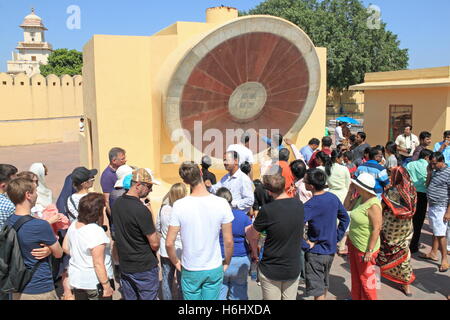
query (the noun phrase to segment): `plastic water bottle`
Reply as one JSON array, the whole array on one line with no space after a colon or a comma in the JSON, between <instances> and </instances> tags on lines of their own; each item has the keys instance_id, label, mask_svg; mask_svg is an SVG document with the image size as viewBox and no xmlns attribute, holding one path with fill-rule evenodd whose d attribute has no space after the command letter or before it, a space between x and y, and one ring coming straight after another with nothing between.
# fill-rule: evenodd
<instances>
[{"instance_id":1,"label":"plastic water bottle","mask_svg":"<svg viewBox=\"0 0 450 320\"><path fill-rule=\"evenodd\" d=\"M253 262L251 265L250 272L251 280L256 281L257 279L257 263Z\"/></svg>"}]
</instances>

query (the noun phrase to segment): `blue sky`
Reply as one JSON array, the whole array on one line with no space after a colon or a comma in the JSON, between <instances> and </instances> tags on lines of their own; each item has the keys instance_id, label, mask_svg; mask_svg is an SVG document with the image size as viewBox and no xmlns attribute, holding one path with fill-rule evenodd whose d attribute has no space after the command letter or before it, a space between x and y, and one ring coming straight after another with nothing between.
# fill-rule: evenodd
<instances>
[{"instance_id":1,"label":"blue sky","mask_svg":"<svg viewBox=\"0 0 450 320\"><path fill-rule=\"evenodd\" d=\"M44 21L45 26L49 29L46 34L46 39L56 48L66 48L82 50L83 45L95 34L138 35L150 35L177 21L205 21L205 8L223 4L245 10L255 7L262 0L167 0L163 1L155 0L130 0L126 1L88 0L0 0L0 72L6 71L6 61L11 58L11 52L23 37L22 29L18 26L29 12L31 7L36 7L36 12ZM401 42L401 47L410 49L410 63L409 68L424 68L450 65L450 0L440 0L422 1L416 0L363 0L366 6L372 3L380 7L382 18L388 25L388 29L398 35ZM70 30L66 26L66 22L70 15L66 12L69 5L78 5L81 11L81 29Z\"/></svg>"}]
</instances>

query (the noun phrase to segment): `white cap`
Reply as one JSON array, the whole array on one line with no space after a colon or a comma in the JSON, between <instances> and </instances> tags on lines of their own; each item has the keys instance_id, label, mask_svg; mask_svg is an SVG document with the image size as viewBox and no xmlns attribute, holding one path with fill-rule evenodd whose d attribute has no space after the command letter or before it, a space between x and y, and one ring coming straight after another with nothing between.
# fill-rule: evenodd
<instances>
[{"instance_id":1,"label":"white cap","mask_svg":"<svg viewBox=\"0 0 450 320\"><path fill-rule=\"evenodd\" d=\"M374 195L377 195L375 191L374 192L375 184L376 184L375 179L371 174L364 172L363 172L356 178L351 180L354 184L370 193Z\"/></svg>"},{"instance_id":2,"label":"white cap","mask_svg":"<svg viewBox=\"0 0 450 320\"><path fill-rule=\"evenodd\" d=\"M120 166L116 171L116 174L118 179L115 184L114 187L115 188L123 188L123 184L124 180L127 175L132 174L133 170L131 166L125 164L125 165Z\"/></svg>"}]
</instances>

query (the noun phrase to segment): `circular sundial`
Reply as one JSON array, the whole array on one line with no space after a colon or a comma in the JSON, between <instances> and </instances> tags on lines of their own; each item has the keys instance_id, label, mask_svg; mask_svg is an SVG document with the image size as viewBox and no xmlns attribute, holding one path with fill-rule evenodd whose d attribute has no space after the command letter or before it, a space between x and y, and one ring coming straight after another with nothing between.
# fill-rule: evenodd
<instances>
[{"instance_id":1,"label":"circular sundial","mask_svg":"<svg viewBox=\"0 0 450 320\"><path fill-rule=\"evenodd\" d=\"M190 136L185 139L194 138L194 125L200 121L203 133L210 129L223 133L224 138L227 129L253 129L279 130L280 134L295 133L302 128L308 119L316 103L320 85L320 65L314 45L306 34L296 26L283 19L267 16L248 16L231 21L219 27L207 35L189 50L179 63L170 81L164 106L164 118L170 134L177 129L187 130ZM207 141L195 146L201 153L211 142ZM222 141L226 150L226 138Z\"/></svg>"},{"instance_id":2,"label":"circular sundial","mask_svg":"<svg viewBox=\"0 0 450 320\"><path fill-rule=\"evenodd\" d=\"M240 120L248 120L252 119L259 114L265 105L267 98L267 93L264 87L261 83L257 82L245 82L237 87L233 92L229 99L228 106L230 114L239 121Z\"/></svg>"}]
</instances>

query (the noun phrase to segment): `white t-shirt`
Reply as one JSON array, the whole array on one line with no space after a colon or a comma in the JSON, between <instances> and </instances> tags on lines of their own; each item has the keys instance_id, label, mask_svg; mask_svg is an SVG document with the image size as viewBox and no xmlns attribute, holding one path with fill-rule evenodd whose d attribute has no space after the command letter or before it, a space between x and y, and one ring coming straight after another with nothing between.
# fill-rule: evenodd
<instances>
[{"instance_id":1,"label":"white t-shirt","mask_svg":"<svg viewBox=\"0 0 450 320\"><path fill-rule=\"evenodd\" d=\"M95 272L91 250L99 245L106 244L104 261L107 274L109 279L113 279L113 270L111 261L110 246L110 240L103 229L101 227L94 223L86 225L78 229L76 227L76 223L72 223L68 230L67 236L69 237L70 257L68 270L70 286L79 289L92 290L96 289L99 281Z\"/></svg>"},{"instance_id":2,"label":"white t-shirt","mask_svg":"<svg viewBox=\"0 0 450 320\"><path fill-rule=\"evenodd\" d=\"M71 214L77 218L78 216L78 206L81 199L82 198L87 195L87 193L79 194L76 193L72 195L67 199L67 207ZM69 215L69 219L71 223L76 220ZM70 199L72 197L75 206L75 208Z\"/></svg>"},{"instance_id":3,"label":"white t-shirt","mask_svg":"<svg viewBox=\"0 0 450 320\"><path fill-rule=\"evenodd\" d=\"M411 151L409 154L405 152L401 151L399 151L400 154L407 157L411 157L413 154L416 147L420 145L419 139L413 133L409 136L405 136L403 133L396 138L395 143L398 146L405 149L411 149Z\"/></svg>"},{"instance_id":4,"label":"white t-shirt","mask_svg":"<svg viewBox=\"0 0 450 320\"><path fill-rule=\"evenodd\" d=\"M343 140L345 139L343 135L343 130L341 126L337 126L335 130L335 142L336 146L342 143Z\"/></svg>"},{"instance_id":5,"label":"white t-shirt","mask_svg":"<svg viewBox=\"0 0 450 320\"><path fill-rule=\"evenodd\" d=\"M231 151L235 151L238 153L239 157L239 165L243 164L246 161L250 163L251 164L255 163L254 162L253 154L251 150L243 145L239 144L233 144L228 147L227 152Z\"/></svg>"},{"instance_id":6,"label":"white t-shirt","mask_svg":"<svg viewBox=\"0 0 450 320\"><path fill-rule=\"evenodd\" d=\"M180 227L181 239L183 248L181 262L182 266L189 271L199 271L215 269L222 265L222 258L219 239L222 224L232 223L234 217L231 208L227 201L214 195L199 197L188 196L175 202L172 211L170 226Z\"/></svg>"},{"instance_id":7,"label":"white t-shirt","mask_svg":"<svg viewBox=\"0 0 450 320\"><path fill-rule=\"evenodd\" d=\"M168 256L165 245L166 240L167 236L167 232L169 227L170 220L172 213L172 207L166 203L161 209L156 222L156 227L157 231L161 233L160 246L159 252L161 257L169 258ZM181 238L180 233L178 233L175 242L175 247L178 258L181 258L182 246Z\"/></svg>"}]
</instances>

